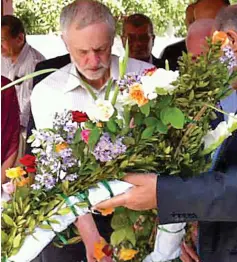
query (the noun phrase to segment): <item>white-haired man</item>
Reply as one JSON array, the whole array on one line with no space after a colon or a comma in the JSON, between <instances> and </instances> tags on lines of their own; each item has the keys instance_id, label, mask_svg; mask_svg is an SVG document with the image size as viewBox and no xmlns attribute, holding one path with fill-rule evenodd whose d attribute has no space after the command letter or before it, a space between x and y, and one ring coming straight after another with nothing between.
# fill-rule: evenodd
<instances>
[{"instance_id":1,"label":"white-haired man","mask_svg":"<svg viewBox=\"0 0 237 262\"><path fill-rule=\"evenodd\" d=\"M31 99L33 116L37 128L51 128L53 123L53 118L56 112L61 112L65 110L77 110L85 112L87 107L93 102L93 99L84 86L83 81L90 85L98 98L104 97L106 84L110 78L118 79L119 75L119 58L111 55L111 49L113 44L115 33L115 22L108 8L104 5L96 1L84 0L74 2L63 9L60 20L62 33L62 37L69 52L72 63L55 72L36 85L33 91ZM96 228L91 215L86 215L77 220L76 224L79 229L86 247L87 258L88 262L95 261L93 257L94 243L100 240L100 236ZM50 246L42 253L43 262L57 262L64 261L77 262L85 259L85 255L82 254L83 250L76 247L70 246L61 250ZM145 69L153 67L153 65L133 59L129 59L127 68L127 72L133 72L140 73ZM100 233L107 233L109 226L109 219L107 219ZM85 225L88 225L89 220L92 226L86 228Z\"/></svg>"}]
</instances>

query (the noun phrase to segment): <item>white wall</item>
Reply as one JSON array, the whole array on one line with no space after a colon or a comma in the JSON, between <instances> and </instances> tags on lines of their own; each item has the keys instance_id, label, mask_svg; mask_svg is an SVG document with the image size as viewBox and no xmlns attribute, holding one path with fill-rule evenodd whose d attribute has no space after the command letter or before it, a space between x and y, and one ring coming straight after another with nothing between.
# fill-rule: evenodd
<instances>
[{"instance_id":1,"label":"white wall","mask_svg":"<svg viewBox=\"0 0 237 262\"><path fill-rule=\"evenodd\" d=\"M27 35L27 40L30 45L43 54L46 58L47 59L62 55L67 53L66 47L65 46L60 36L50 35L29 35L28 37ZM170 44L178 41L182 39L181 38L169 37L156 37L154 46L152 52L154 56L159 57L160 54L165 47ZM123 49L120 37L119 36L115 38L115 42L112 51L115 54L120 55Z\"/></svg>"}]
</instances>

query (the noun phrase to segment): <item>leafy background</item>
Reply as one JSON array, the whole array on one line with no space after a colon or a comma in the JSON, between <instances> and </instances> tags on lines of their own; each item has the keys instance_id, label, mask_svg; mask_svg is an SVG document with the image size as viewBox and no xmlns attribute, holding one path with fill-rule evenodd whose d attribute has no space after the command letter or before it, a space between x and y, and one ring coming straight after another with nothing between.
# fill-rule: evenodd
<instances>
[{"instance_id":1,"label":"leafy background","mask_svg":"<svg viewBox=\"0 0 237 262\"><path fill-rule=\"evenodd\" d=\"M163 36L171 24L174 26L175 32L175 36L184 36L186 32L186 28L184 22L185 10L189 3L194 2L194 0L121 0L99 0L111 8L112 12L118 21L117 32L119 34L121 30L121 24L123 17L137 12L146 14L151 18L154 24L156 35ZM14 0L13 3L15 15L21 19L25 25L27 34L40 34L59 33L59 16L62 8L73 0ZM231 0L232 4L237 2L237 0Z\"/></svg>"}]
</instances>

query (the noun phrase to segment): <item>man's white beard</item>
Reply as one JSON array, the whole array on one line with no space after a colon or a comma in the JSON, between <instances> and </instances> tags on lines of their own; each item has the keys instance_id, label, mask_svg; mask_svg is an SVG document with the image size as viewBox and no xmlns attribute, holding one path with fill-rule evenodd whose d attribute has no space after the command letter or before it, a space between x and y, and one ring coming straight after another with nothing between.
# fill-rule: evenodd
<instances>
[{"instance_id":1,"label":"man's white beard","mask_svg":"<svg viewBox=\"0 0 237 262\"><path fill-rule=\"evenodd\" d=\"M107 65L102 63L100 63L98 67L99 67L97 71L94 72L90 70L86 69L82 69L75 61L71 55L71 60L76 67L79 73L85 77L86 79L91 80L97 80L103 77L109 68L110 66L110 60Z\"/></svg>"}]
</instances>

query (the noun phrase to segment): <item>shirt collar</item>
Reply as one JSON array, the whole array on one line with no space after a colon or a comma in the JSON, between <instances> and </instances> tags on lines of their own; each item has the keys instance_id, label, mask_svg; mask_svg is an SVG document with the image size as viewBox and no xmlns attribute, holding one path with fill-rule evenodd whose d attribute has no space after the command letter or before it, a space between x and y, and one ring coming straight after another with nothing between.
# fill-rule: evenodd
<instances>
[{"instance_id":1,"label":"shirt collar","mask_svg":"<svg viewBox=\"0 0 237 262\"><path fill-rule=\"evenodd\" d=\"M84 88L83 85L82 81L76 69L76 66L72 63L71 62L71 67L68 72L69 76L68 75L68 79L64 88L64 93L69 92L79 87ZM112 55L111 59L110 74L113 80L118 80L119 76L119 59L117 56L113 55ZM99 91L103 90L103 87L99 90ZM98 92L96 89L92 91Z\"/></svg>"},{"instance_id":2,"label":"shirt collar","mask_svg":"<svg viewBox=\"0 0 237 262\"><path fill-rule=\"evenodd\" d=\"M30 47L28 43L26 42L23 47L21 51L15 64L20 64L24 62L29 51Z\"/></svg>"}]
</instances>

